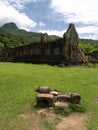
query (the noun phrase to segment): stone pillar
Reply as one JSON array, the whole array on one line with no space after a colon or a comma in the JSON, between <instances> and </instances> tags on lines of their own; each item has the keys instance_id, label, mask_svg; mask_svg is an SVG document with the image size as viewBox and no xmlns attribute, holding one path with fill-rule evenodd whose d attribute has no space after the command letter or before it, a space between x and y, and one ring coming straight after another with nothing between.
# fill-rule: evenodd
<instances>
[{"instance_id":1,"label":"stone pillar","mask_svg":"<svg viewBox=\"0 0 98 130\"><path fill-rule=\"evenodd\" d=\"M68 56L70 60L75 59L77 51L79 38L78 39L78 35L75 28L74 24L71 23L69 26L68 31L67 29L66 33L64 33L63 37L64 39L68 54Z\"/></svg>"},{"instance_id":2,"label":"stone pillar","mask_svg":"<svg viewBox=\"0 0 98 130\"><path fill-rule=\"evenodd\" d=\"M49 38L47 33L46 33L42 35L41 40L41 44L42 48L41 46L42 50L41 48L42 52L42 55L45 56L46 54L46 49L50 49Z\"/></svg>"}]
</instances>

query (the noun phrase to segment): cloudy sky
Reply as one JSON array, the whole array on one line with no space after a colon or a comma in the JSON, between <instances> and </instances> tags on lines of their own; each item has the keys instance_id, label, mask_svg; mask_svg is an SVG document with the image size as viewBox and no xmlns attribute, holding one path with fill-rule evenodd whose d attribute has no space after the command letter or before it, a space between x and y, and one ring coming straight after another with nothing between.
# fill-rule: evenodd
<instances>
[{"instance_id":1,"label":"cloudy sky","mask_svg":"<svg viewBox=\"0 0 98 130\"><path fill-rule=\"evenodd\" d=\"M46 32L49 34L55 35L62 36L68 27L69 23L74 23L76 27L76 29L79 35L79 37L84 38L93 39L97 39L98 41L98 0L0 0L0 26L1 26L6 23L10 22L14 22L19 28L24 29L29 31L38 32Z\"/></svg>"}]
</instances>

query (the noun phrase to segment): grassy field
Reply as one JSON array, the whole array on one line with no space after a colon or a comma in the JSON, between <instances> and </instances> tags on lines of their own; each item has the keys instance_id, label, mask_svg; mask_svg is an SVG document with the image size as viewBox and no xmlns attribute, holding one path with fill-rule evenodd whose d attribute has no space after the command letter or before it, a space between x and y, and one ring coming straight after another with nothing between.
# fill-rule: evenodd
<instances>
[{"instance_id":1,"label":"grassy field","mask_svg":"<svg viewBox=\"0 0 98 130\"><path fill-rule=\"evenodd\" d=\"M30 110L34 111L33 106L33 105L35 101L35 96L36 94L34 90L39 86L49 86L53 88L57 89L63 92L76 92L80 94L82 98L81 102L82 106L92 115L89 118L87 126L89 130L98 130L98 65L96 68L90 67L92 68L80 66L78 67L59 68L55 66L41 65L37 65L18 63L0 63L0 130L19 130L25 130L25 127L21 127L21 129L20 128L20 123L17 129L15 128L15 124L11 125L12 122L17 116ZM26 122L25 120L25 122L21 122L22 126L25 126Z\"/></svg>"}]
</instances>

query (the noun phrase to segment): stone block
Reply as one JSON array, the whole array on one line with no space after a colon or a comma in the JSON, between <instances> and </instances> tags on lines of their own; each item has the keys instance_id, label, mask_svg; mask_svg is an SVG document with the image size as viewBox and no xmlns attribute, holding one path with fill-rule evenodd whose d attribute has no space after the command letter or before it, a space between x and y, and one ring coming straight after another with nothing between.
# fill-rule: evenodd
<instances>
[{"instance_id":1,"label":"stone block","mask_svg":"<svg viewBox=\"0 0 98 130\"><path fill-rule=\"evenodd\" d=\"M60 94L57 96L57 100L60 101L65 101L63 102L69 101L67 102L71 101L71 95L69 94Z\"/></svg>"},{"instance_id":2,"label":"stone block","mask_svg":"<svg viewBox=\"0 0 98 130\"><path fill-rule=\"evenodd\" d=\"M36 106L41 107L52 107L53 105L54 99L53 94L38 94L36 100L37 98Z\"/></svg>"},{"instance_id":3,"label":"stone block","mask_svg":"<svg viewBox=\"0 0 98 130\"><path fill-rule=\"evenodd\" d=\"M59 101L54 104L55 107L60 109L63 110L67 110L69 107L68 103L60 102Z\"/></svg>"},{"instance_id":4,"label":"stone block","mask_svg":"<svg viewBox=\"0 0 98 130\"><path fill-rule=\"evenodd\" d=\"M39 87L34 91L41 93L50 93L51 90L52 89L47 86L41 86Z\"/></svg>"},{"instance_id":5,"label":"stone block","mask_svg":"<svg viewBox=\"0 0 98 130\"><path fill-rule=\"evenodd\" d=\"M71 96L71 102L75 104L80 104L81 96L77 93L72 93Z\"/></svg>"}]
</instances>

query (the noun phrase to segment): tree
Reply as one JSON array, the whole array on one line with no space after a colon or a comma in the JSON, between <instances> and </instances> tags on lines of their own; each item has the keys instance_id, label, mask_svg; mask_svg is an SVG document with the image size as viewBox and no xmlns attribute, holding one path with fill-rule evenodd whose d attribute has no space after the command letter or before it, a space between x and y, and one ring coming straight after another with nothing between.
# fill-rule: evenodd
<instances>
[{"instance_id":1,"label":"tree","mask_svg":"<svg viewBox=\"0 0 98 130\"><path fill-rule=\"evenodd\" d=\"M92 53L90 52L94 51L94 46L89 43L84 43L86 44L79 43L79 47L85 51L87 53Z\"/></svg>"},{"instance_id":2,"label":"tree","mask_svg":"<svg viewBox=\"0 0 98 130\"><path fill-rule=\"evenodd\" d=\"M0 42L0 48L3 48L4 46L4 44Z\"/></svg>"}]
</instances>

